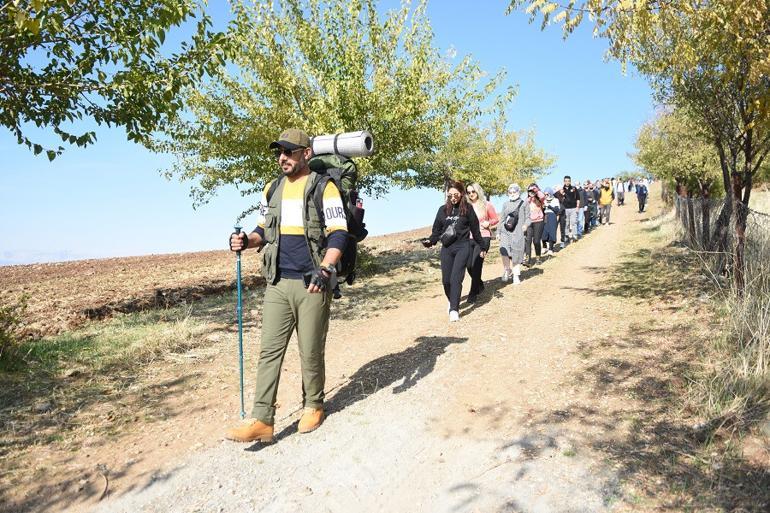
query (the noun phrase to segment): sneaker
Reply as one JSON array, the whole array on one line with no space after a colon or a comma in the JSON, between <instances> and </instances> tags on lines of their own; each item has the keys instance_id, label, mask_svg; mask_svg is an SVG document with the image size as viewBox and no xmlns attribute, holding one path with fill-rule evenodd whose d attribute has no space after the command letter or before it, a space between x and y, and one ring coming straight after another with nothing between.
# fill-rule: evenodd
<instances>
[{"instance_id":1,"label":"sneaker","mask_svg":"<svg viewBox=\"0 0 770 513\"><path fill-rule=\"evenodd\" d=\"M449 312L449 321L451 322L455 322L459 321L459 312L457 311L453 310Z\"/></svg>"},{"instance_id":2,"label":"sneaker","mask_svg":"<svg viewBox=\"0 0 770 513\"><path fill-rule=\"evenodd\" d=\"M477 298L477 296L475 295L469 295L467 299L467 303L472 304L476 302Z\"/></svg>"},{"instance_id":3,"label":"sneaker","mask_svg":"<svg viewBox=\"0 0 770 513\"><path fill-rule=\"evenodd\" d=\"M520 284L520 279L518 275L513 275L513 279L512 283L516 285Z\"/></svg>"},{"instance_id":4,"label":"sneaker","mask_svg":"<svg viewBox=\"0 0 770 513\"><path fill-rule=\"evenodd\" d=\"M321 408L314 408L306 407L300 420L298 426L298 433L308 433L315 430L323 423L324 417L324 410Z\"/></svg>"},{"instance_id":5,"label":"sneaker","mask_svg":"<svg viewBox=\"0 0 770 513\"><path fill-rule=\"evenodd\" d=\"M512 271L510 270L504 270L504 272L500 279L502 280L500 281L506 282L510 280L512 276Z\"/></svg>"},{"instance_id":6,"label":"sneaker","mask_svg":"<svg viewBox=\"0 0 770 513\"><path fill-rule=\"evenodd\" d=\"M228 430L225 436L226 439L239 442L252 442L256 441L265 442L274 442L274 426L265 423L259 420L253 420L247 424L234 428Z\"/></svg>"}]
</instances>

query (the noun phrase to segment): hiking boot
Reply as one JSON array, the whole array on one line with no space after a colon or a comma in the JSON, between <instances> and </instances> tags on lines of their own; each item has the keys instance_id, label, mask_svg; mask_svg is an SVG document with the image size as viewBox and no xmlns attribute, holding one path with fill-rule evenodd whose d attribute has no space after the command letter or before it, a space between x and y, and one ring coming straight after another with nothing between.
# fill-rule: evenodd
<instances>
[{"instance_id":1,"label":"hiking boot","mask_svg":"<svg viewBox=\"0 0 770 513\"><path fill-rule=\"evenodd\" d=\"M265 442L274 442L274 426L265 423L259 420L255 420L247 424L234 428L229 429L225 436L226 439L239 442L252 442L256 441Z\"/></svg>"},{"instance_id":2,"label":"hiking boot","mask_svg":"<svg viewBox=\"0 0 770 513\"><path fill-rule=\"evenodd\" d=\"M459 321L459 312L457 311L453 310L449 312L449 321L451 322L455 322Z\"/></svg>"},{"instance_id":3,"label":"hiking boot","mask_svg":"<svg viewBox=\"0 0 770 513\"><path fill-rule=\"evenodd\" d=\"M323 408L315 408L305 407L298 425L298 433L309 433L320 427L324 420L324 412Z\"/></svg>"}]
</instances>

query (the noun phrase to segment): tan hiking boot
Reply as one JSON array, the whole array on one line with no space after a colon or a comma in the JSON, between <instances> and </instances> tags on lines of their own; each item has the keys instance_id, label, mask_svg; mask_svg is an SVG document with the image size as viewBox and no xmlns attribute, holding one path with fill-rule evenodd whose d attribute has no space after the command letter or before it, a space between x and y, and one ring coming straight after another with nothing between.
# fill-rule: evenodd
<instances>
[{"instance_id":1,"label":"tan hiking boot","mask_svg":"<svg viewBox=\"0 0 770 513\"><path fill-rule=\"evenodd\" d=\"M324 410L321 408L312 408L306 407L299 422L298 429L299 433L308 433L315 430L323 423L324 417Z\"/></svg>"},{"instance_id":2,"label":"tan hiking boot","mask_svg":"<svg viewBox=\"0 0 770 513\"><path fill-rule=\"evenodd\" d=\"M241 442L252 442L256 441L265 442L274 442L274 426L266 424L260 420L256 420L238 427L229 429L224 438L231 440Z\"/></svg>"}]
</instances>

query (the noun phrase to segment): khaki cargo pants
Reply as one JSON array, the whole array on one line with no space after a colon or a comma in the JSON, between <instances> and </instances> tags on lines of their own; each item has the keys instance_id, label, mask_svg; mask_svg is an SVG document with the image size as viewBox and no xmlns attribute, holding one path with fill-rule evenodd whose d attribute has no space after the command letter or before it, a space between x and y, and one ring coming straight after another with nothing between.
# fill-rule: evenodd
<instances>
[{"instance_id":1,"label":"khaki cargo pants","mask_svg":"<svg viewBox=\"0 0 770 513\"><path fill-rule=\"evenodd\" d=\"M330 314L331 290L313 294L308 293L302 279L280 279L277 284L267 286L265 293L263 310L261 344L256 380L256 388L252 413L252 417L270 425L274 424L275 404L282 365L286 350L293 331L297 331L303 386L303 403L305 407L319 408L323 406L325 378L325 346Z\"/></svg>"}]
</instances>

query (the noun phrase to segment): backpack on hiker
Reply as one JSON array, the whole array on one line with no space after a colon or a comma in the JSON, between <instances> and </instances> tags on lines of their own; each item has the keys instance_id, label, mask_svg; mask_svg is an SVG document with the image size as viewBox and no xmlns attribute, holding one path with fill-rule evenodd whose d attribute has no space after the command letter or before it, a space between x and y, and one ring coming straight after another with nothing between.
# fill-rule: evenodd
<instances>
[{"instance_id":1,"label":"backpack on hiker","mask_svg":"<svg viewBox=\"0 0 770 513\"><path fill-rule=\"evenodd\" d=\"M316 173L315 182L308 187L312 194L308 197L308 208L312 205L316 210L318 218L321 223L322 245L325 244L326 231L325 218L323 211L323 196L325 188L329 181L333 182L339 190L346 218L348 239L342 255L337 265L337 275L350 285L354 282L356 276L357 244L365 239L368 234L364 221L364 210L359 202L357 186L358 171L354 162L345 156L336 154L322 154L313 156L307 163L311 171ZM280 175L272 184L267 193L266 202L269 203L272 196L284 176ZM309 219L307 211L305 213L305 223Z\"/></svg>"},{"instance_id":2,"label":"backpack on hiker","mask_svg":"<svg viewBox=\"0 0 770 513\"><path fill-rule=\"evenodd\" d=\"M521 205L522 200L519 199L517 202L513 211L507 215L505 220L503 224L504 228L509 232L514 232L519 222L519 209Z\"/></svg>"}]
</instances>

